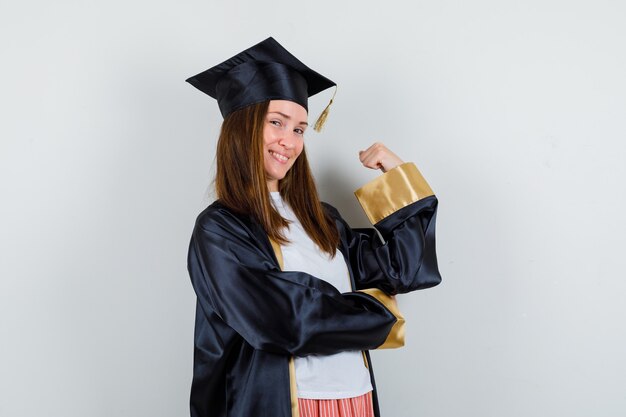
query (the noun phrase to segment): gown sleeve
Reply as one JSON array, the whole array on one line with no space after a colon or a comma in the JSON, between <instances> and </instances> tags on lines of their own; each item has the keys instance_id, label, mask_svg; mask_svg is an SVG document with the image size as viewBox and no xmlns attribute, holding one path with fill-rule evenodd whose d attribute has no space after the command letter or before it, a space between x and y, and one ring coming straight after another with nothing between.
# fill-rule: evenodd
<instances>
[{"instance_id":1,"label":"gown sleeve","mask_svg":"<svg viewBox=\"0 0 626 417\"><path fill-rule=\"evenodd\" d=\"M391 295L432 287L442 282L438 267L435 246L435 227L438 200L414 164L406 162L382 175L355 192L356 196L375 229L351 229L335 210L338 225L348 243L347 256L352 268L357 289L378 288Z\"/></svg>"},{"instance_id":2,"label":"gown sleeve","mask_svg":"<svg viewBox=\"0 0 626 417\"><path fill-rule=\"evenodd\" d=\"M248 224L225 209L210 208L198 218L191 240L188 259L188 269L200 306L207 316L217 316L224 323L244 338L246 342L256 349L276 353L300 356L311 354L330 354L342 351L372 349L382 345L396 321L395 316L372 296L357 292L340 294L331 284L308 274L296 271L281 271L272 256L266 249L272 250L268 242L259 241L259 234L252 233Z\"/></svg>"}]
</instances>

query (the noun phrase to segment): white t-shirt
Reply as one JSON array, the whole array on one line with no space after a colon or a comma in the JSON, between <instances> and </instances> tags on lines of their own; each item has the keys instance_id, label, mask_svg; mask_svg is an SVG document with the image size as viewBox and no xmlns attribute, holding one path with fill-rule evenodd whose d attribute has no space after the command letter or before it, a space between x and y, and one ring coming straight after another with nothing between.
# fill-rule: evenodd
<instances>
[{"instance_id":1,"label":"white t-shirt","mask_svg":"<svg viewBox=\"0 0 626 417\"><path fill-rule=\"evenodd\" d=\"M372 390L369 372L364 363L364 359L361 351L348 351L330 355L312 355L295 358L295 369L298 397L310 399L332 399L356 397L364 394ZM301 224L291 209L282 199L279 192L271 192L272 201L280 214L286 219L292 222L284 234L290 243L281 246L283 259L283 270L300 271L308 273L333 285L342 293L352 291L348 270L343 257L339 251L332 259L315 244L306 233Z\"/></svg>"}]
</instances>

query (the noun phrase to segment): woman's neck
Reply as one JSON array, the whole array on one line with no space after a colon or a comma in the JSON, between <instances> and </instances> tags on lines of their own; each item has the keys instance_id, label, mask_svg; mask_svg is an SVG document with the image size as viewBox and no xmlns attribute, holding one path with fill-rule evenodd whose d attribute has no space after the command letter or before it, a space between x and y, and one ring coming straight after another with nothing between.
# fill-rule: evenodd
<instances>
[{"instance_id":1,"label":"woman's neck","mask_svg":"<svg viewBox=\"0 0 626 417\"><path fill-rule=\"evenodd\" d=\"M278 180L272 179L274 180L268 180L267 182L268 190L271 192L277 192L279 191L278 186Z\"/></svg>"}]
</instances>

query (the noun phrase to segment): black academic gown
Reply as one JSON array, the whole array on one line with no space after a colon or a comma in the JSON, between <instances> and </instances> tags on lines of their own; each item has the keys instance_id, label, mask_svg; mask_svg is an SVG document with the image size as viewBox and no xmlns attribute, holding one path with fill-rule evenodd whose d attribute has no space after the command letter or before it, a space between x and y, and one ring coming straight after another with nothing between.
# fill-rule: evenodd
<instances>
[{"instance_id":1,"label":"black academic gown","mask_svg":"<svg viewBox=\"0 0 626 417\"><path fill-rule=\"evenodd\" d=\"M340 234L339 256L343 256L347 263L354 292L340 294L331 284L303 272L281 270L278 257L262 227L249 217L235 214L217 201L212 204L198 216L189 248L188 269L197 298L193 379L191 393L191 417L296 417L298 413L291 357L312 354L331 354L348 350L363 350L375 386L368 350L383 346L396 322L395 315L373 296L357 291L366 288L378 288L391 295L431 287L441 282L435 252L435 226L437 199L432 193L408 204L404 201L391 208L393 212L374 224L387 243L381 242L374 229L351 229L332 206L323 204L336 223ZM374 413L379 416L376 392L374 388Z\"/></svg>"}]
</instances>

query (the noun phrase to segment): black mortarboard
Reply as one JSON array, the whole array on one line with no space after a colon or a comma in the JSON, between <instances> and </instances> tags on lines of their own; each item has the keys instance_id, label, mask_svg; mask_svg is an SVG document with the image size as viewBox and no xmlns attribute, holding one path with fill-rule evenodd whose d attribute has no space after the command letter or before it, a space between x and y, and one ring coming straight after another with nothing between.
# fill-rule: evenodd
<instances>
[{"instance_id":1,"label":"black mortarboard","mask_svg":"<svg viewBox=\"0 0 626 417\"><path fill-rule=\"evenodd\" d=\"M271 37L256 45L209 69L186 80L195 87L217 100L221 112L224 117L233 112L246 106L269 100L288 100L298 103L308 110L308 97L337 84L309 68L289 52ZM328 111L327 106L318 122L324 117Z\"/></svg>"}]
</instances>

